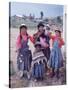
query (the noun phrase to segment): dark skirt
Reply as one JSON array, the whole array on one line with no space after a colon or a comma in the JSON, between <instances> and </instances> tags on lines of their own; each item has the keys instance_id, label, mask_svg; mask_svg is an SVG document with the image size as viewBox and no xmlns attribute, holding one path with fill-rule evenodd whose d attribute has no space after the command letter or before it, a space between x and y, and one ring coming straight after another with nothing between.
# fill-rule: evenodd
<instances>
[{"instance_id":1,"label":"dark skirt","mask_svg":"<svg viewBox=\"0 0 68 90\"><path fill-rule=\"evenodd\" d=\"M63 67L63 60L62 53L60 48L55 49L57 50L53 49L50 56L50 67L55 69L59 69L59 68Z\"/></svg>"},{"instance_id":2,"label":"dark skirt","mask_svg":"<svg viewBox=\"0 0 68 90\"><path fill-rule=\"evenodd\" d=\"M47 59L48 61L50 57L50 48L49 47L45 49L42 49L43 52Z\"/></svg>"},{"instance_id":3,"label":"dark skirt","mask_svg":"<svg viewBox=\"0 0 68 90\"><path fill-rule=\"evenodd\" d=\"M59 69L59 68L63 67L63 58L62 54L61 49L59 46L59 44L57 40L55 40L53 46L53 48L51 52L50 58L49 62L50 60L50 67L55 69Z\"/></svg>"},{"instance_id":4,"label":"dark skirt","mask_svg":"<svg viewBox=\"0 0 68 90\"><path fill-rule=\"evenodd\" d=\"M20 48L19 53L17 59L18 70L24 70L29 71L31 66L32 56L31 51L28 49L23 49L25 50L21 49Z\"/></svg>"}]
</instances>

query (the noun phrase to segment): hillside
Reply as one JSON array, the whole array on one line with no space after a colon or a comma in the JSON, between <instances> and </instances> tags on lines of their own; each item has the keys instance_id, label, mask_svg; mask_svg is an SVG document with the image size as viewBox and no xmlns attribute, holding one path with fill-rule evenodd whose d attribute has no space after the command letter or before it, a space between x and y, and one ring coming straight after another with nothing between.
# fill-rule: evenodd
<instances>
[{"instance_id":1,"label":"hillside","mask_svg":"<svg viewBox=\"0 0 68 90\"><path fill-rule=\"evenodd\" d=\"M10 18L9 21L10 19L9 23L10 27L14 28L18 28L22 23L26 24L28 27L29 28L36 28L36 27L39 22L43 22L45 25L48 24L51 26L54 25L61 27L62 27L63 23L63 19L62 16L52 17L51 18L47 17L42 19L39 18L29 17L22 16L22 17L15 15L8 18Z\"/></svg>"}]
</instances>

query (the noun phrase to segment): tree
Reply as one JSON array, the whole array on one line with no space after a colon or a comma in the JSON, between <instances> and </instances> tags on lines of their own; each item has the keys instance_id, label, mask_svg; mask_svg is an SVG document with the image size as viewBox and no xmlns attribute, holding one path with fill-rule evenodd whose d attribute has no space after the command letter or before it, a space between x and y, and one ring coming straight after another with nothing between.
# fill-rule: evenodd
<instances>
[{"instance_id":1,"label":"tree","mask_svg":"<svg viewBox=\"0 0 68 90\"><path fill-rule=\"evenodd\" d=\"M41 17L42 20L44 15L43 11L42 10L40 13Z\"/></svg>"}]
</instances>

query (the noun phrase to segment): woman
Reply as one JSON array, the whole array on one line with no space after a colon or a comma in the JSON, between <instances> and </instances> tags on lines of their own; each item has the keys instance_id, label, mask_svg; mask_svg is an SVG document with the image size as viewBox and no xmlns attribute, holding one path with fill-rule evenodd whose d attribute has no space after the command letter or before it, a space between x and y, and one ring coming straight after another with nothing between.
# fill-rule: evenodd
<instances>
[{"instance_id":1,"label":"woman","mask_svg":"<svg viewBox=\"0 0 68 90\"><path fill-rule=\"evenodd\" d=\"M18 53L17 60L18 70L21 70L22 72L26 71L28 77L28 73L29 71L31 66L32 56L31 51L29 50L28 41L29 37L30 38L27 32L27 26L24 24L23 23L20 27L20 35L18 36L16 44ZM23 77L23 74L22 75Z\"/></svg>"},{"instance_id":2,"label":"woman","mask_svg":"<svg viewBox=\"0 0 68 90\"><path fill-rule=\"evenodd\" d=\"M41 43L42 49L43 52L47 59L48 61L50 57L50 46L49 42L50 38L49 35L45 35L44 24L40 22L37 26L38 30L39 31L35 34L34 35L34 42L39 41Z\"/></svg>"}]
</instances>

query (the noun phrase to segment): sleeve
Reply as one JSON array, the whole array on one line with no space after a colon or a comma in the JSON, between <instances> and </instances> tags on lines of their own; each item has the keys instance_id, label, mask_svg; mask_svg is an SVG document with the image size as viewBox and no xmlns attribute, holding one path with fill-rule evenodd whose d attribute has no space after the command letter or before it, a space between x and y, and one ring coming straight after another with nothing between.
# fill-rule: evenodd
<instances>
[{"instance_id":1,"label":"sleeve","mask_svg":"<svg viewBox=\"0 0 68 90\"><path fill-rule=\"evenodd\" d=\"M64 41L65 40L61 39L61 46L64 45Z\"/></svg>"},{"instance_id":2,"label":"sleeve","mask_svg":"<svg viewBox=\"0 0 68 90\"><path fill-rule=\"evenodd\" d=\"M34 44L34 40L33 36L29 36L30 41Z\"/></svg>"},{"instance_id":3,"label":"sleeve","mask_svg":"<svg viewBox=\"0 0 68 90\"><path fill-rule=\"evenodd\" d=\"M45 42L43 38L40 37L40 42L43 47L48 47L49 46L47 42Z\"/></svg>"},{"instance_id":4,"label":"sleeve","mask_svg":"<svg viewBox=\"0 0 68 90\"><path fill-rule=\"evenodd\" d=\"M40 42L42 46L45 46L45 40L44 42L43 38L40 37Z\"/></svg>"}]
</instances>

